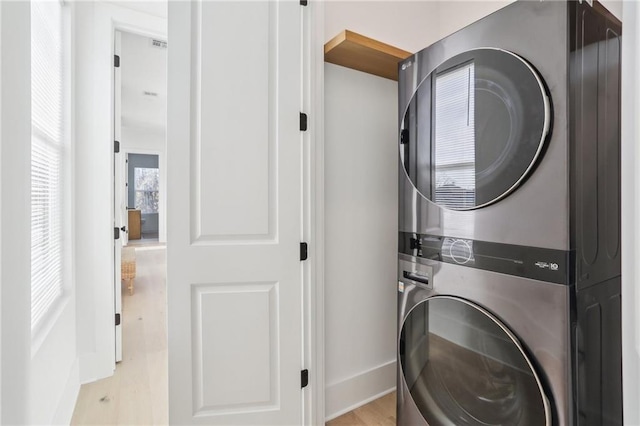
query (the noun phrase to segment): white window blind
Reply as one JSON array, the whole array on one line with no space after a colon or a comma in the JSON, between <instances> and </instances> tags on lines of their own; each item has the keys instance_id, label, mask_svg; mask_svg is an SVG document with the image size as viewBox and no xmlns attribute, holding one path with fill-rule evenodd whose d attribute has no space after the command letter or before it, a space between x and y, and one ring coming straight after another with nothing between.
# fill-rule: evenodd
<instances>
[{"instance_id":1,"label":"white window blind","mask_svg":"<svg viewBox=\"0 0 640 426\"><path fill-rule=\"evenodd\" d=\"M31 155L31 325L32 331L37 327L62 293L63 283L63 255L62 214L63 192L62 172L65 144L63 120L63 86L62 5L57 1L39 1L31 1L31 74L32 126Z\"/></svg>"},{"instance_id":2,"label":"white window blind","mask_svg":"<svg viewBox=\"0 0 640 426\"><path fill-rule=\"evenodd\" d=\"M436 76L435 123L435 201L439 204L452 208L467 208L475 206L475 126L474 119L475 105L474 64L470 63Z\"/></svg>"}]
</instances>

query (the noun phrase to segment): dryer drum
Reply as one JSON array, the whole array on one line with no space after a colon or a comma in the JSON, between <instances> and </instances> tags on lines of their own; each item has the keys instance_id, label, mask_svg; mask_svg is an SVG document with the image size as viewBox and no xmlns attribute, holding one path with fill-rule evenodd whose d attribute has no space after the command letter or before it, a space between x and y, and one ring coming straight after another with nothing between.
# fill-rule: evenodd
<instances>
[{"instance_id":1,"label":"dryer drum","mask_svg":"<svg viewBox=\"0 0 640 426\"><path fill-rule=\"evenodd\" d=\"M463 299L438 296L430 298L419 304L410 312L403 324L400 340L400 362L405 382L417 407L430 426L455 424L462 425L549 425L551 416L548 402L537 374L517 338L494 316L487 311Z\"/></svg>"},{"instance_id":2,"label":"dryer drum","mask_svg":"<svg viewBox=\"0 0 640 426\"><path fill-rule=\"evenodd\" d=\"M423 80L412 97L403 120L401 132L400 156L406 175L421 195L443 207L456 210L469 210L489 205L508 195L523 181L538 159L550 130L550 103L541 79L525 59L511 52L494 48L483 48L466 51L444 62Z\"/></svg>"}]
</instances>

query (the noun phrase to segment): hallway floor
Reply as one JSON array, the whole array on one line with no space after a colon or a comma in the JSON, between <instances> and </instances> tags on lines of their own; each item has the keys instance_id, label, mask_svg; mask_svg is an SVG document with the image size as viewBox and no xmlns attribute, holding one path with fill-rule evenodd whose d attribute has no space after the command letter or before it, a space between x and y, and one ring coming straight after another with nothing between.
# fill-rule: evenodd
<instances>
[{"instance_id":1,"label":"hallway floor","mask_svg":"<svg viewBox=\"0 0 640 426\"><path fill-rule=\"evenodd\" d=\"M123 305L122 319L123 323L123 360L116 365L116 370L113 376L81 387L72 420L72 425L168 425L168 413L166 315L166 249L162 247L136 247L137 275L135 281L135 292L131 296L123 285L122 299Z\"/></svg>"}]
</instances>

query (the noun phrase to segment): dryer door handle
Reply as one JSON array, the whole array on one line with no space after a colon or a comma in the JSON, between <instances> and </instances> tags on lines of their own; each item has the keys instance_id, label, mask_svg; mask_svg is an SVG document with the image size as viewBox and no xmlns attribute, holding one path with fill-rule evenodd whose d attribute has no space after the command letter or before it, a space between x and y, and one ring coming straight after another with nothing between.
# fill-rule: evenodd
<instances>
[{"instance_id":1,"label":"dryer door handle","mask_svg":"<svg viewBox=\"0 0 640 426\"><path fill-rule=\"evenodd\" d=\"M407 271L403 271L403 277L408 279L428 286L430 285L429 278L430 277L418 275Z\"/></svg>"}]
</instances>

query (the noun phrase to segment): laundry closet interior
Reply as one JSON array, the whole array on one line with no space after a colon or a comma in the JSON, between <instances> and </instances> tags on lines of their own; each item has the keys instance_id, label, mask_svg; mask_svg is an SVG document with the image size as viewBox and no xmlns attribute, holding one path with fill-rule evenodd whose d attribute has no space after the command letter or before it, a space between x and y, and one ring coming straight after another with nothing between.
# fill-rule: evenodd
<instances>
[{"instance_id":1,"label":"laundry closet interior","mask_svg":"<svg viewBox=\"0 0 640 426\"><path fill-rule=\"evenodd\" d=\"M398 236L398 225L410 216L401 206L398 217L398 200L404 198L398 187L398 179L404 172L398 158L404 112L398 108L398 83L393 80L325 62L324 68L325 220L325 414L329 420L395 389L399 333L397 312L402 309L396 284L403 281L403 265L411 274L420 270L398 262L398 246L415 255L415 235ZM346 29L405 51L414 53L509 5L511 2L466 2L329 2L325 3L324 36L326 43ZM466 239L436 240L442 252L446 251L452 264L469 256ZM504 193L528 183L525 177L522 182L511 181L499 194L489 194L474 207L512 196ZM450 65L450 80L456 79L464 66L472 58L462 58L459 64ZM538 165L537 157L523 165L523 170ZM515 245L528 245L524 242L508 241L514 236L505 235L504 241ZM406 95L405 103L409 104L415 85ZM548 268L559 266L557 261L547 260ZM421 240L418 235L418 243L428 247L429 239ZM547 147L534 155L548 156ZM612 3L610 9L618 14L618 5ZM434 278L427 264L425 275ZM566 125L549 122L551 128ZM559 107L554 98L549 108ZM444 76L447 70L441 69L438 74ZM525 69L530 58L524 58ZM534 75L539 75L533 62ZM538 82L533 76L534 89ZM533 232L532 239L540 235ZM500 60L491 57L486 61Z\"/></svg>"},{"instance_id":2,"label":"laundry closet interior","mask_svg":"<svg viewBox=\"0 0 640 426\"><path fill-rule=\"evenodd\" d=\"M338 416L360 404L395 389L396 372L396 287L388 284L397 282L398 194L398 83L393 80L325 62L324 75L325 213L325 411L327 420ZM329 42L346 29L408 52L416 52L440 39L505 6L508 2L325 2L324 7L324 42Z\"/></svg>"}]
</instances>

